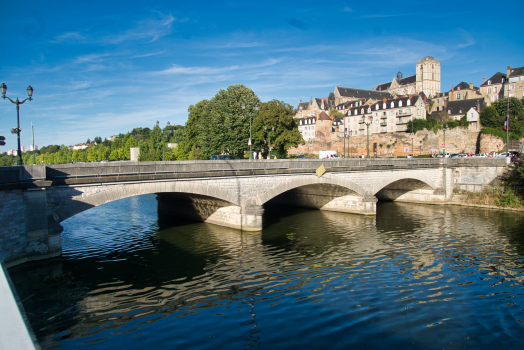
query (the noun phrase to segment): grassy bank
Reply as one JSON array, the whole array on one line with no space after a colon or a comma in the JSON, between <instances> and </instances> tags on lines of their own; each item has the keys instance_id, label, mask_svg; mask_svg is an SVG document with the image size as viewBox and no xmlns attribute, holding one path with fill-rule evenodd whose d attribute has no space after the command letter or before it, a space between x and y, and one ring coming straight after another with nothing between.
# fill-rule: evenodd
<instances>
[{"instance_id":1,"label":"grassy bank","mask_svg":"<svg viewBox=\"0 0 524 350\"><path fill-rule=\"evenodd\" d=\"M466 204L484 205L520 209L524 209L524 198L521 194L517 194L512 190L508 188L505 189L501 187L493 190L485 190L482 192L468 192L467 195Z\"/></svg>"}]
</instances>

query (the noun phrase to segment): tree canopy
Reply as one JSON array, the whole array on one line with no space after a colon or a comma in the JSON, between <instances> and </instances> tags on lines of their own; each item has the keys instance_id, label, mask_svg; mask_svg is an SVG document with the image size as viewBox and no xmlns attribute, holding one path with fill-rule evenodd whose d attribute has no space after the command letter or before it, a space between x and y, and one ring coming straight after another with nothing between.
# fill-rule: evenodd
<instances>
[{"instance_id":1,"label":"tree canopy","mask_svg":"<svg viewBox=\"0 0 524 350\"><path fill-rule=\"evenodd\" d=\"M304 142L304 140L298 129L297 120L293 117L296 112L293 107L281 101L273 100L266 103L262 103L258 114L254 119L253 123L254 137L254 150L261 151L265 157L269 151L269 141L271 141L271 147L278 158L285 158L287 154L287 150L292 147L295 147Z\"/></svg>"}]
</instances>

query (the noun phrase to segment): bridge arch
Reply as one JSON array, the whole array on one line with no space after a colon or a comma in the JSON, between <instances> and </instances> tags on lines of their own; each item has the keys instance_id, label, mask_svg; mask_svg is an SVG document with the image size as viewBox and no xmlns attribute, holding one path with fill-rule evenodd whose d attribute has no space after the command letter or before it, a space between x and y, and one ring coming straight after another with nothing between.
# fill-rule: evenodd
<instances>
[{"instance_id":1,"label":"bridge arch","mask_svg":"<svg viewBox=\"0 0 524 350\"><path fill-rule=\"evenodd\" d=\"M299 177L291 177L289 180L271 188L262 194L257 196L256 201L256 205L262 205L271 199L283 193L296 188L309 185L318 184L322 184L337 185L348 189L363 197L367 197L371 195L369 191L367 191L359 185L353 182L337 176L332 176L331 179L324 178L320 178L315 175L306 175Z\"/></svg>"},{"instance_id":2,"label":"bridge arch","mask_svg":"<svg viewBox=\"0 0 524 350\"><path fill-rule=\"evenodd\" d=\"M420 173L414 172L400 172L392 175L384 179L378 183L372 188L371 192L375 195L381 190L387 186L395 182L402 180L417 180L427 185L433 189L433 190L437 189L437 184L433 180L426 176Z\"/></svg>"},{"instance_id":3,"label":"bridge arch","mask_svg":"<svg viewBox=\"0 0 524 350\"><path fill-rule=\"evenodd\" d=\"M117 186L89 195L82 195L82 191L75 188L71 188L72 192L78 192L72 194L69 201L65 201L57 206L55 210L59 222L86 210L106 203L125 198L140 195L159 193L183 193L201 195L224 201L236 206L240 206L245 205L245 198L232 191L203 183L199 183L188 181L175 181L173 182L155 182L128 184Z\"/></svg>"}]
</instances>

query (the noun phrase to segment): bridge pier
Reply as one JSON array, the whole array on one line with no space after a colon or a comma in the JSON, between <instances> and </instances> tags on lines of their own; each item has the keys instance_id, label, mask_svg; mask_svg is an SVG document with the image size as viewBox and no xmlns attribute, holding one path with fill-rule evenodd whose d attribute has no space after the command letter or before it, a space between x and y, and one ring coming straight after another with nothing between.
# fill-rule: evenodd
<instances>
[{"instance_id":1,"label":"bridge pier","mask_svg":"<svg viewBox=\"0 0 524 350\"><path fill-rule=\"evenodd\" d=\"M200 221L233 228L245 231L258 231L262 230L262 221L263 207L256 205L250 205L238 206L223 200L201 195L184 193L157 193L158 207L158 213L196 221Z\"/></svg>"}]
</instances>

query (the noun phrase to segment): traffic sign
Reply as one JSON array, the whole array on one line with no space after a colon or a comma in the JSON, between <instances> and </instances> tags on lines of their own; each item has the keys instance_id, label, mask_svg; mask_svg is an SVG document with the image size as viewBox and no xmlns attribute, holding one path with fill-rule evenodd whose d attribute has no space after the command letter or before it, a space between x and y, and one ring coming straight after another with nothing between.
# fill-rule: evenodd
<instances>
[{"instance_id":1,"label":"traffic sign","mask_svg":"<svg viewBox=\"0 0 524 350\"><path fill-rule=\"evenodd\" d=\"M445 148L445 144L442 144L442 147Z\"/></svg>"},{"instance_id":2,"label":"traffic sign","mask_svg":"<svg viewBox=\"0 0 524 350\"><path fill-rule=\"evenodd\" d=\"M5 137L4 136L0 136L0 146L4 146L6 145L5 141Z\"/></svg>"}]
</instances>

